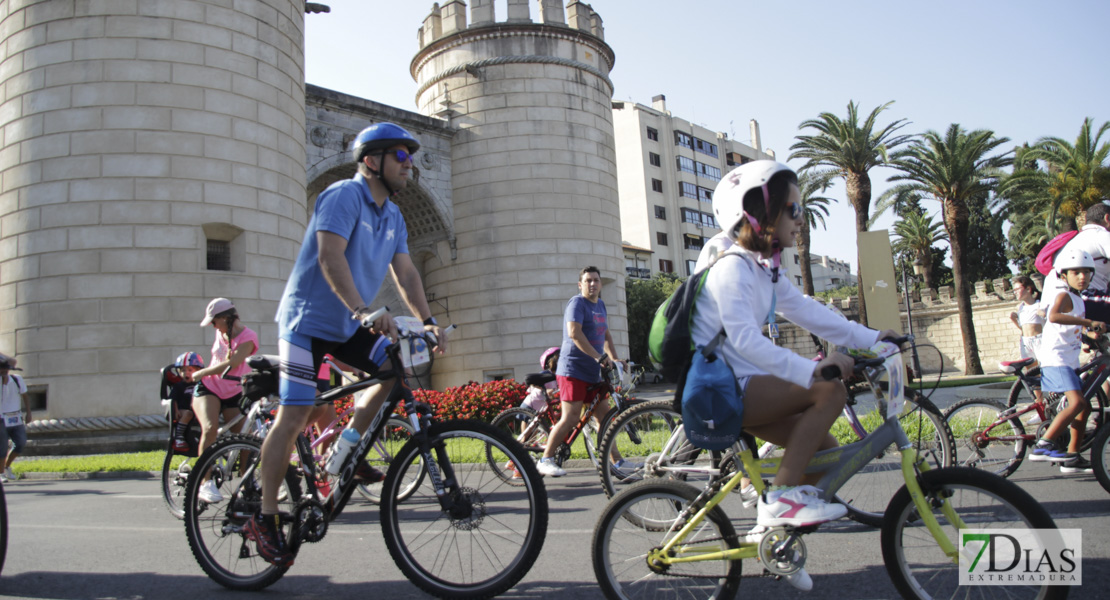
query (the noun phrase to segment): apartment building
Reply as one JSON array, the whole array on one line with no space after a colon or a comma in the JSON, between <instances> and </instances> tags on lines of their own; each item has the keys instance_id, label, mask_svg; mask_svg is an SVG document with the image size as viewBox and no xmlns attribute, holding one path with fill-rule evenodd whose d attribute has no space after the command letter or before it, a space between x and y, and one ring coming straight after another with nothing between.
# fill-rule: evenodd
<instances>
[{"instance_id":1,"label":"apartment building","mask_svg":"<svg viewBox=\"0 0 1110 600\"><path fill-rule=\"evenodd\" d=\"M653 97L651 106L631 102L613 101L612 109L617 151L617 165L622 237L627 277L647 279L658 273L673 273L681 277L690 275L705 241L721 231L712 212L712 196L721 176L739 165L758 159L775 159L775 153L761 150L759 126L755 119L750 122L751 146L731 139L727 133L717 132L672 115L666 108L665 95ZM817 291L839 287L852 276L846 263L826 257L811 257ZM783 257L784 265L797 271L789 273L790 279L800 285L800 269L796 253L791 250Z\"/></svg>"}]
</instances>

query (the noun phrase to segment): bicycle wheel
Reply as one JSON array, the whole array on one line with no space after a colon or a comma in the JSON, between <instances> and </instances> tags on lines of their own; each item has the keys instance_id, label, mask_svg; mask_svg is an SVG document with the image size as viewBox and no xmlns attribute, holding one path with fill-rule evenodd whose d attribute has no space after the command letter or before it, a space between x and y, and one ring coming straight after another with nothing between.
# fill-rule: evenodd
<instances>
[{"instance_id":1,"label":"bicycle wheel","mask_svg":"<svg viewBox=\"0 0 1110 600\"><path fill-rule=\"evenodd\" d=\"M1012 417L998 422L1003 412L1008 410L1002 402L990 399L970 398L954 404L944 413L945 419L955 438L955 465L981 469L1005 477L1013 473L1023 461L1026 450L1025 440L1018 437L1026 434L1019 417ZM1001 437L1013 438L1008 440L996 439Z\"/></svg>"},{"instance_id":2,"label":"bicycle wheel","mask_svg":"<svg viewBox=\"0 0 1110 600\"><path fill-rule=\"evenodd\" d=\"M836 494L836 499L847 506L849 518L874 527L882 526L884 512L891 498L904 482L901 470L901 455L896 446L892 443L882 454L871 461L844 483ZM942 414L931 401L918 394L911 398L906 398L904 410L899 419L910 440L933 469L952 465L955 442ZM881 404L868 411L859 411L861 423L869 433L884 422L883 409L885 405Z\"/></svg>"},{"instance_id":3,"label":"bicycle wheel","mask_svg":"<svg viewBox=\"0 0 1110 600\"><path fill-rule=\"evenodd\" d=\"M498 595L515 585L531 568L539 554L547 531L548 507L545 486L532 458L515 441L489 424L473 421L453 421L433 424L427 433L436 465L428 470L444 478L442 482L428 476L408 498L397 499L410 469L421 468L420 433L403 446L390 468L383 489L380 515L385 542L394 561L407 578L424 591L440 597L483 598ZM497 449L522 475L519 485L511 485L490 466L483 451L488 445ZM442 499L437 496L435 487L441 483L447 486Z\"/></svg>"},{"instance_id":4,"label":"bicycle wheel","mask_svg":"<svg viewBox=\"0 0 1110 600\"><path fill-rule=\"evenodd\" d=\"M599 456L606 457L598 469L600 480L607 497L613 497L619 484L663 477L683 481L703 483L710 478L709 469L714 466L712 453L700 450L687 441L680 428L681 414L675 412L671 400L658 400L635 405L621 412L609 423L599 448ZM619 468L610 461L615 447L625 461ZM664 449L674 436L670 451L664 456Z\"/></svg>"},{"instance_id":5,"label":"bicycle wheel","mask_svg":"<svg viewBox=\"0 0 1110 600\"><path fill-rule=\"evenodd\" d=\"M605 596L611 600L625 600L648 598L712 598L716 600L730 600L735 597L740 583L741 561L714 560L655 567L646 560L648 551L662 546L675 535L671 533L684 507L697 499L699 491L684 483L668 480L651 480L638 483L621 492L604 509L594 531L591 547L592 560L595 576ZM682 541L678 551L687 554L717 552L740 547L734 529L724 511L718 506L708 513L707 518Z\"/></svg>"},{"instance_id":6,"label":"bicycle wheel","mask_svg":"<svg viewBox=\"0 0 1110 600\"><path fill-rule=\"evenodd\" d=\"M1028 390L1024 383L1021 379L1017 379L1013 383L1007 397L1006 407L1011 408L1020 404L1030 404L1036 400ZM1039 390L1039 376L1035 387Z\"/></svg>"},{"instance_id":7,"label":"bicycle wheel","mask_svg":"<svg viewBox=\"0 0 1110 600\"><path fill-rule=\"evenodd\" d=\"M1092 444L1091 449L1091 462L1096 478L1105 490L1110 492L1110 427L1104 427Z\"/></svg>"},{"instance_id":8,"label":"bicycle wheel","mask_svg":"<svg viewBox=\"0 0 1110 600\"><path fill-rule=\"evenodd\" d=\"M168 445L162 469L161 478L162 494L169 512L178 519L184 519L183 499L190 469L189 459L184 457L177 467L173 466L174 458L179 455L174 454L171 440Z\"/></svg>"},{"instance_id":9,"label":"bicycle wheel","mask_svg":"<svg viewBox=\"0 0 1110 600\"><path fill-rule=\"evenodd\" d=\"M267 587L282 577L289 567L275 567L258 556L255 544L247 539L243 531L243 524L258 511L261 505L261 485L255 474L262 441L252 436L232 435L219 439L203 453L194 466L193 474L189 479L184 498L186 533L193 555L208 576L225 587L236 590L257 590ZM290 513L301 495L300 481L294 468L290 468L280 495L280 511ZM198 499L198 490L204 475L210 476L223 498L220 502L209 504ZM292 526L290 522L286 530L287 540Z\"/></svg>"},{"instance_id":10,"label":"bicycle wheel","mask_svg":"<svg viewBox=\"0 0 1110 600\"><path fill-rule=\"evenodd\" d=\"M6 556L7 543L8 539L8 516L6 508L6 500L3 483L0 481L0 574L2 572Z\"/></svg>"},{"instance_id":11,"label":"bicycle wheel","mask_svg":"<svg viewBox=\"0 0 1110 600\"><path fill-rule=\"evenodd\" d=\"M598 428L591 421L586 423L580 435L589 460L595 469L600 468L602 461L598 446L600 439L598 432Z\"/></svg>"},{"instance_id":12,"label":"bicycle wheel","mask_svg":"<svg viewBox=\"0 0 1110 600\"><path fill-rule=\"evenodd\" d=\"M960 569L959 564L939 549L936 541L926 527L910 497L908 489L904 486L894 496L886 513L886 522L881 533L881 545L885 565L893 583L903 598L1035 598L1045 600L1067 598L1067 586L1019 586L1013 585L959 586ZM959 528L948 520L941 508L942 503L948 502L967 527L983 529L998 529L1002 534L1013 528L1056 529L1054 521L1036 500L1014 483L975 469L956 467L920 473L918 480L942 529L955 547L959 548Z\"/></svg>"},{"instance_id":13,"label":"bicycle wheel","mask_svg":"<svg viewBox=\"0 0 1110 600\"><path fill-rule=\"evenodd\" d=\"M535 457L542 456L547 443L550 429L545 420L530 409L522 407L514 407L501 412L492 420L492 426L520 443L527 452ZM501 479L514 485L523 485L521 473L513 469L510 457L501 452L498 445L487 445L485 449L486 461L492 472Z\"/></svg>"},{"instance_id":14,"label":"bicycle wheel","mask_svg":"<svg viewBox=\"0 0 1110 600\"><path fill-rule=\"evenodd\" d=\"M388 421L379 439L368 451L365 458L370 465L382 471L387 471L398 450L411 438L414 428L408 421L397 416L391 416ZM368 483L358 485L357 489L362 496L372 503L376 504L380 503L380 494L384 481L372 484ZM407 497L418 485L425 472L423 468L410 471L408 481L398 490L402 497Z\"/></svg>"}]
</instances>

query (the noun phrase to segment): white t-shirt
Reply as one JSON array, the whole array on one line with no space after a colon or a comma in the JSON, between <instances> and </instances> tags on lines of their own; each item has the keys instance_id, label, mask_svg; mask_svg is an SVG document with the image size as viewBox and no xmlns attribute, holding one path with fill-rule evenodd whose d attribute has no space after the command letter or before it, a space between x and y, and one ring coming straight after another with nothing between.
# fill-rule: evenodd
<instances>
[{"instance_id":1,"label":"white t-shirt","mask_svg":"<svg viewBox=\"0 0 1110 600\"><path fill-rule=\"evenodd\" d=\"M1040 346L1036 350L1038 359L1043 367L1062 367L1077 368L1079 364L1079 357L1082 344L1081 337L1083 328L1078 325L1068 325L1053 323L1049 321L1045 325L1041 338ZM1060 293L1070 296L1073 309L1063 314L1081 318L1085 318L1085 308L1084 301L1077 295L1066 290ZM1053 296L1052 302L1054 302L1058 294Z\"/></svg>"},{"instance_id":2,"label":"white t-shirt","mask_svg":"<svg viewBox=\"0 0 1110 600\"><path fill-rule=\"evenodd\" d=\"M1061 250L1057 257L1065 251L1071 249L1078 249L1086 251L1095 259L1095 271L1088 289L1092 291L1101 292L1106 291L1110 280L1110 232L1100 225L1090 224L1083 227ZM1045 278L1042 288L1042 305L1046 313L1059 292L1068 290L1066 284L1059 279L1054 268Z\"/></svg>"},{"instance_id":3,"label":"white t-shirt","mask_svg":"<svg viewBox=\"0 0 1110 600\"><path fill-rule=\"evenodd\" d=\"M803 387L810 388L816 363L774 343L763 335L762 327L772 309L772 301L776 313L807 330L836 344L853 348L867 348L876 342L879 332L850 321L811 298L805 296L783 275L773 282L771 270L759 262L759 256L735 244L709 273L697 303L691 334L696 346L706 345L723 327L727 336L719 350L738 380L749 376L770 374Z\"/></svg>"},{"instance_id":4,"label":"white t-shirt","mask_svg":"<svg viewBox=\"0 0 1110 600\"><path fill-rule=\"evenodd\" d=\"M694 273L699 272L711 265L717 258L727 250L734 245L733 240L728 236L726 232L721 232L708 240L701 250L694 269Z\"/></svg>"},{"instance_id":5,"label":"white t-shirt","mask_svg":"<svg viewBox=\"0 0 1110 600\"><path fill-rule=\"evenodd\" d=\"M1019 302L1016 308L1016 312L1018 316L1018 324L1023 326L1029 324L1043 325L1045 322L1045 314L1044 309L1040 303L1035 302L1031 304L1027 304L1024 302Z\"/></svg>"},{"instance_id":6,"label":"white t-shirt","mask_svg":"<svg viewBox=\"0 0 1110 600\"><path fill-rule=\"evenodd\" d=\"M9 374L7 383L0 382L0 413L22 412L23 406L22 407L21 395L26 393L27 389L22 377L13 374Z\"/></svg>"}]
</instances>

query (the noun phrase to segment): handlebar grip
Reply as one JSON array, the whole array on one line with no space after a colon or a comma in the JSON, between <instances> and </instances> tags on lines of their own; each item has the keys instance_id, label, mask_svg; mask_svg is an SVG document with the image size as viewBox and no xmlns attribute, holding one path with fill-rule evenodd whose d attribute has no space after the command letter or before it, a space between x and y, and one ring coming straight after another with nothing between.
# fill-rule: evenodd
<instances>
[{"instance_id":1,"label":"handlebar grip","mask_svg":"<svg viewBox=\"0 0 1110 600\"><path fill-rule=\"evenodd\" d=\"M388 306L384 306L363 317L360 321L361 326L368 329L372 327L374 322L389 312Z\"/></svg>"},{"instance_id":2,"label":"handlebar grip","mask_svg":"<svg viewBox=\"0 0 1110 600\"><path fill-rule=\"evenodd\" d=\"M428 331L424 334L429 343L432 349L435 349L439 344L439 339L430 331ZM457 325L453 324L443 329L444 333L449 332L457 328Z\"/></svg>"},{"instance_id":3,"label":"handlebar grip","mask_svg":"<svg viewBox=\"0 0 1110 600\"><path fill-rule=\"evenodd\" d=\"M837 379L841 377L841 371L839 367L835 365L827 365L820 370L820 374L822 378L829 381Z\"/></svg>"}]
</instances>

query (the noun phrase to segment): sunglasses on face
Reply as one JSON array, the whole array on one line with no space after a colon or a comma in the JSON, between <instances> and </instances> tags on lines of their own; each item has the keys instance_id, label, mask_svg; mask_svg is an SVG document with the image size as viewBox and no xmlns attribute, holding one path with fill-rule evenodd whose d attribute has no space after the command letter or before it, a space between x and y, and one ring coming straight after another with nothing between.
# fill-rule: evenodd
<instances>
[{"instance_id":1,"label":"sunglasses on face","mask_svg":"<svg viewBox=\"0 0 1110 600\"><path fill-rule=\"evenodd\" d=\"M802 215L802 209L799 203L790 203L785 206L785 210L789 211L790 218L794 220L800 219Z\"/></svg>"},{"instance_id":2,"label":"sunglasses on face","mask_svg":"<svg viewBox=\"0 0 1110 600\"><path fill-rule=\"evenodd\" d=\"M392 155L399 163L404 163L413 160L413 155L406 151L407 150L399 149L397 150L389 151L388 150L386 154Z\"/></svg>"}]
</instances>

